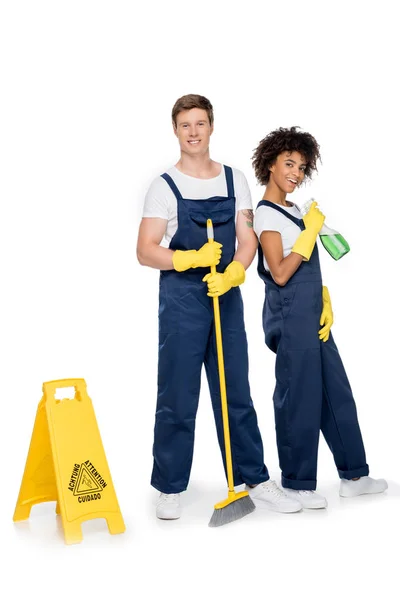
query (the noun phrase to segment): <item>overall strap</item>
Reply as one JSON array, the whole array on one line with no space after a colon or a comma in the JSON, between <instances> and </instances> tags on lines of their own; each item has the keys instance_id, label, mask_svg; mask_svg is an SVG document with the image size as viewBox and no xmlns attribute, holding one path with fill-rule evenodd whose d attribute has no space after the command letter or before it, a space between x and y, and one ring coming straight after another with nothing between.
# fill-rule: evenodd
<instances>
[{"instance_id":1,"label":"overall strap","mask_svg":"<svg viewBox=\"0 0 400 600\"><path fill-rule=\"evenodd\" d=\"M303 230L305 229L305 226L303 220L295 217L276 204L266 200L262 200L258 203L257 208L261 206L267 206L276 210L281 213L290 220Z\"/></svg>"},{"instance_id":2,"label":"overall strap","mask_svg":"<svg viewBox=\"0 0 400 600\"><path fill-rule=\"evenodd\" d=\"M231 198L235 197L234 189L233 176L232 168L228 166L224 165L225 175L227 186L228 197Z\"/></svg>"},{"instance_id":3,"label":"overall strap","mask_svg":"<svg viewBox=\"0 0 400 600\"><path fill-rule=\"evenodd\" d=\"M160 176L167 182L167 183L176 197L177 201L182 200L182 196L178 188L172 178L166 173L165 173Z\"/></svg>"}]
</instances>

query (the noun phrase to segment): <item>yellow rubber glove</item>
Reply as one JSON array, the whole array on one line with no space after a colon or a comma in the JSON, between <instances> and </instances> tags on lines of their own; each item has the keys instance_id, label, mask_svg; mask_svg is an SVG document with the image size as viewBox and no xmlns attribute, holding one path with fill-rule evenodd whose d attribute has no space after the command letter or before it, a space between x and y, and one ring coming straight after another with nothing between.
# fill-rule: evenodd
<instances>
[{"instance_id":1,"label":"yellow rubber glove","mask_svg":"<svg viewBox=\"0 0 400 600\"><path fill-rule=\"evenodd\" d=\"M172 258L174 269L180 272L185 271L191 268L216 266L220 262L222 251L222 244L221 244L214 241L205 243L199 250L190 250L186 251L176 250L173 254L173 258Z\"/></svg>"},{"instance_id":2,"label":"yellow rubber glove","mask_svg":"<svg viewBox=\"0 0 400 600\"><path fill-rule=\"evenodd\" d=\"M232 261L226 268L223 273L207 274L203 279L203 282L207 282L208 286L208 296L213 297L218 297L226 293L233 287L241 285L245 280L245 270L243 264L237 261Z\"/></svg>"},{"instance_id":3,"label":"yellow rubber glove","mask_svg":"<svg viewBox=\"0 0 400 600\"><path fill-rule=\"evenodd\" d=\"M315 245L318 234L324 222L325 217L317 207L317 202L313 202L307 214L303 218L306 229L301 232L294 245L291 251L301 255L307 261L309 260Z\"/></svg>"},{"instance_id":4,"label":"yellow rubber glove","mask_svg":"<svg viewBox=\"0 0 400 600\"><path fill-rule=\"evenodd\" d=\"M325 343L329 338L330 330L334 321L332 307L329 292L327 287L323 285L322 291L323 307L320 319L320 325L323 326L319 331L319 338Z\"/></svg>"}]
</instances>

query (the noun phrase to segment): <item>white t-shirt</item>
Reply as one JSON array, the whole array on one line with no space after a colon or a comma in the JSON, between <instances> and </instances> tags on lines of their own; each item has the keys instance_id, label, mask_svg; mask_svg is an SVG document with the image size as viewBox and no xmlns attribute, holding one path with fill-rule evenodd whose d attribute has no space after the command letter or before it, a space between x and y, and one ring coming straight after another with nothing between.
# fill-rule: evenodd
<instances>
[{"instance_id":1,"label":"white t-shirt","mask_svg":"<svg viewBox=\"0 0 400 600\"><path fill-rule=\"evenodd\" d=\"M152 183L146 195L144 204L143 217L161 218L168 221L166 230L162 244L168 246L178 227L177 206L177 200L169 185L160 175ZM210 179L204 179L192 177L181 172L174 166L167 171L177 186L183 198L197 200L207 199L216 196L227 196L227 188L225 170L221 164L221 171L218 176ZM232 167L234 188L236 200L236 211L248 209L252 209L251 193L246 179L243 173Z\"/></svg>"},{"instance_id":2,"label":"white t-shirt","mask_svg":"<svg viewBox=\"0 0 400 600\"><path fill-rule=\"evenodd\" d=\"M273 208L268 206L261 206L256 209L254 220L254 230L259 240L263 231L275 231L281 234L284 257L288 256L291 252L294 244L302 230L291 220ZM293 204L293 206L279 206L284 210L293 216L300 219L302 218L299 208ZM264 255L264 267L269 271L267 262Z\"/></svg>"}]
</instances>

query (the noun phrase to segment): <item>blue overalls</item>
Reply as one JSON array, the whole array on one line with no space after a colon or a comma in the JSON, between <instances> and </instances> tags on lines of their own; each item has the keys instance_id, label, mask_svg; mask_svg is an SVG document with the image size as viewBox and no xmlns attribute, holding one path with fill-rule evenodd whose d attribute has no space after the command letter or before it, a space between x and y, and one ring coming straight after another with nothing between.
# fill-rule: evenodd
<instances>
[{"instance_id":1,"label":"blue overalls","mask_svg":"<svg viewBox=\"0 0 400 600\"><path fill-rule=\"evenodd\" d=\"M169 494L183 492L187 487L192 463L196 414L198 406L202 366L204 362L209 386L219 442L226 471L219 381L212 300L207 294L208 288L202 279L211 268L197 268L182 272L170 270L160 272L159 337L158 393L154 435L152 485L161 492ZM263 460L263 446L249 389L247 344L243 315L243 304L239 287L235 287L219 298L220 307L233 464L234 484L257 484L270 478ZM221 261L216 269L222 272L234 257L236 240L235 217L235 201L232 168L224 166L228 197L218 196L203 200L184 199L169 174L162 175L176 196L178 211L178 228L169 245L172 250L200 249L207 241L206 220L211 217L214 227L215 240L223 244Z\"/></svg>"},{"instance_id":2,"label":"blue overalls","mask_svg":"<svg viewBox=\"0 0 400 600\"><path fill-rule=\"evenodd\" d=\"M263 324L266 345L276 354L276 385L273 397L278 450L283 486L296 490L315 490L316 484L319 434L321 430L333 455L340 478L349 479L364 476L369 474L353 394L331 332L327 342L320 341L318 334L320 318L322 311L322 281L317 244L316 244L309 261L304 260L285 286L278 286L264 266L262 248L259 244L258 272L265 285L265 299L263 311ZM256 207L267 206L278 211L304 230L304 221L293 216L276 204L263 200Z\"/></svg>"}]
</instances>

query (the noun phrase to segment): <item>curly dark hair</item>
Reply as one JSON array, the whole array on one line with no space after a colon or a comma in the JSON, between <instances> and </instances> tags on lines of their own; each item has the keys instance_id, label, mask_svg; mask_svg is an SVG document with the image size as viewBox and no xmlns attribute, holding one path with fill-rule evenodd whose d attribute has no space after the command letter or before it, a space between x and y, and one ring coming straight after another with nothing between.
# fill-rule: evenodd
<instances>
[{"instance_id":1,"label":"curly dark hair","mask_svg":"<svg viewBox=\"0 0 400 600\"><path fill-rule=\"evenodd\" d=\"M319 145L315 139L311 134L300 131L296 125L290 128L280 128L269 133L258 145L254 152L252 159L252 163L258 183L265 185L268 183L270 176L270 168L282 152L291 152L298 151L304 158L306 163L305 178L311 178L313 172L317 170L316 162L321 159Z\"/></svg>"}]
</instances>

